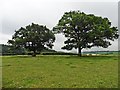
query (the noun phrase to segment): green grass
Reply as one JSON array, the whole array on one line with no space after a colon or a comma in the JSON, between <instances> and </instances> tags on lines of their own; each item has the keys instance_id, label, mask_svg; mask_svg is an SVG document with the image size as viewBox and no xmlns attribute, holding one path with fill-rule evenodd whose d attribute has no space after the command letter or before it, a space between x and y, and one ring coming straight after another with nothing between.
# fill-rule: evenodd
<instances>
[{"instance_id":1,"label":"green grass","mask_svg":"<svg viewBox=\"0 0 120 90\"><path fill-rule=\"evenodd\" d=\"M35 57L27 56L3 56L2 59L3 81L3 87L6 88L117 88L118 86L118 57L116 56L86 56L82 57L72 56L39 56Z\"/></svg>"}]
</instances>

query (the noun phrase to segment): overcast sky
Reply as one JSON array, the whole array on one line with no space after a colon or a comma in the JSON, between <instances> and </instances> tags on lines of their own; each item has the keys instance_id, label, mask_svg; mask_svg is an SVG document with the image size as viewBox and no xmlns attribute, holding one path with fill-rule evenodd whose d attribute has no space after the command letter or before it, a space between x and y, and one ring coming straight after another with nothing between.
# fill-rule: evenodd
<instances>
[{"instance_id":1,"label":"overcast sky","mask_svg":"<svg viewBox=\"0 0 120 90\"><path fill-rule=\"evenodd\" d=\"M97 16L107 17L111 21L113 26L117 26L118 28L118 0L79 0L40 0L1 0L0 3L1 12L2 12L0 16L0 43L6 44L8 39L11 39L12 35L13 35L15 30L17 30L21 27L27 26L28 25L32 23L32 22L35 23L42 25L46 25L49 29L51 29L57 24L59 19L61 18L64 13L64 12L68 12L72 10L79 10L86 13L87 14L93 14ZM61 47L62 45L63 47L65 38L61 35L56 35L56 42L54 43L54 47L53 49L60 51L61 51ZM117 40L111 43L113 44L110 47L106 49L102 48L97 48L87 49L90 50L118 50L118 42ZM72 50L72 52L76 52L76 50ZM86 50L85 48L84 51Z\"/></svg>"}]
</instances>

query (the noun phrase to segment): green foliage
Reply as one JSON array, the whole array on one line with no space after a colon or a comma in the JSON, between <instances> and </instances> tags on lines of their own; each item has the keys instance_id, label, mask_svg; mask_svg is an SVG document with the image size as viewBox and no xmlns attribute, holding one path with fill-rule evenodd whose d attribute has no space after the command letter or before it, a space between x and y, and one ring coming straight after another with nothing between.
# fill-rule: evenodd
<instances>
[{"instance_id":1,"label":"green foliage","mask_svg":"<svg viewBox=\"0 0 120 90\"><path fill-rule=\"evenodd\" d=\"M55 37L53 33L45 26L40 25L32 23L32 25L29 25L24 28L22 26L19 30L15 31L15 33L12 38L13 39L8 41L9 44L12 44L13 47L16 48L20 47L21 48L25 48L29 50L34 52L34 54L37 52L41 52L41 50L44 50L42 49L49 47L47 48L52 48L53 44L54 40L55 42Z\"/></svg>"},{"instance_id":2,"label":"green foliage","mask_svg":"<svg viewBox=\"0 0 120 90\"><path fill-rule=\"evenodd\" d=\"M92 14L88 14L88 15L82 12L78 11L72 11L68 12L65 12L61 19L59 21L56 27L53 28L53 31L56 33L63 33L67 39L64 43L67 45L61 48L63 49L72 50L73 48L77 49L78 48L80 54L83 48L90 48L96 46L106 48L110 45L111 45L110 40L115 41L113 40L118 38L118 31L117 27L113 27L111 26L111 22L107 19L109 18L104 18L97 16L96 16Z\"/></svg>"},{"instance_id":3,"label":"green foliage","mask_svg":"<svg viewBox=\"0 0 120 90\"><path fill-rule=\"evenodd\" d=\"M0 44L1 49L0 47L0 53L3 55L21 55L25 54L25 49L18 47L20 48L14 49L14 47L9 45Z\"/></svg>"},{"instance_id":4,"label":"green foliage","mask_svg":"<svg viewBox=\"0 0 120 90\"><path fill-rule=\"evenodd\" d=\"M41 55L41 56L34 57L24 56L3 56L2 59L2 87L5 88L118 88L118 56L93 56L95 57L89 56L84 57L72 56L45 56Z\"/></svg>"}]
</instances>

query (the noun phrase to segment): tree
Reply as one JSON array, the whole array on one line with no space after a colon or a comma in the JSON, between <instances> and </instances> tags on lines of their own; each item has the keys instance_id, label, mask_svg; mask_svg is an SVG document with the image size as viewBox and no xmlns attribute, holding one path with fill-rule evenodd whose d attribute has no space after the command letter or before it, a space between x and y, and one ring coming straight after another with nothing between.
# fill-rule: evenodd
<instances>
[{"instance_id":1,"label":"tree","mask_svg":"<svg viewBox=\"0 0 120 90\"><path fill-rule=\"evenodd\" d=\"M92 14L88 14L88 15L82 12L78 11L71 11L69 12L65 12L61 19L60 19L58 23L53 29L54 32L57 33L63 33L67 39L64 43L66 44L62 49L72 50L73 48L78 49L78 55L81 56L81 50L84 48L90 48L95 46L100 47L107 48L110 44L111 46L110 40L114 41L114 39L118 39L118 31L117 27L113 27L111 26L111 22L107 19L109 18L104 18L97 16L96 16Z\"/></svg>"},{"instance_id":2,"label":"tree","mask_svg":"<svg viewBox=\"0 0 120 90\"><path fill-rule=\"evenodd\" d=\"M32 23L32 25L29 25L24 28L22 26L19 30L15 31L15 33L12 38L12 40L8 40L8 43L12 45L13 47L18 48L18 47L25 48L31 51L33 51L33 55L31 56L36 56L36 52L39 51L40 53L42 49L43 50L45 48L52 48L53 44L54 40L55 42L55 37L53 33L45 26L40 25Z\"/></svg>"}]
</instances>

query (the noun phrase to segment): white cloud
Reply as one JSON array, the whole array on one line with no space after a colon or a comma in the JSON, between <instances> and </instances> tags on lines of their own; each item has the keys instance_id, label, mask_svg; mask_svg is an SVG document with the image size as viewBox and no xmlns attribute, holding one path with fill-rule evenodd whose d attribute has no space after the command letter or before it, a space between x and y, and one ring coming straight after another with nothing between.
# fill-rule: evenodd
<instances>
[{"instance_id":1,"label":"white cloud","mask_svg":"<svg viewBox=\"0 0 120 90\"><path fill-rule=\"evenodd\" d=\"M12 38L12 36L10 35L5 34L1 33L0 34L0 44L6 44L8 40Z\"/></svg>"}]
</instances>

